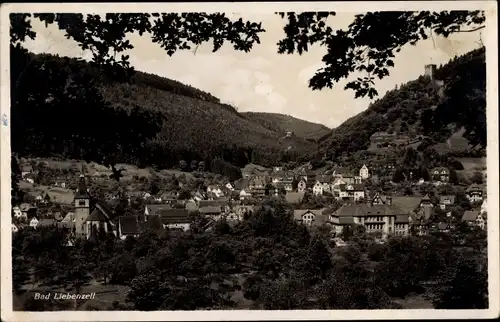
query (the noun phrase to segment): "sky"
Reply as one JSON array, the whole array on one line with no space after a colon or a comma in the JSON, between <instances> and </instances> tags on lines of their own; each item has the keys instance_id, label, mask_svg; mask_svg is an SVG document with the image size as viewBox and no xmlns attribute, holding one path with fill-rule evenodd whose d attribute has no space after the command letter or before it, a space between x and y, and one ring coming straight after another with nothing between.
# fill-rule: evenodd
<instances>
[{"instance_id":1,"label":"sky","mask_svg":"<svg viewBox=\"0 0 500 322\"><path fill-rule=\"evenodd\" d=\"M211 42L199 47L197 51L178 51L170 58L159 45L152 42L148 34L141 36L133 34L128 37L135 48L125 53L130 56L131 64L138 70L177 80L210 93L224 102L235 106L239 112L249 111L281 113L316 123L320 123L332 128L367 108L371 99L355 99L353 90L343 90L345 82L340 82L332 89L313 91L308 87L308 81L321 66L321 59L327 50L316 45L303 55L281 55L277 53L277 43L284 35L285 20L274 14L252 13L245 14L229 13L227 15L254 21L261 21L266 32L260 34L261 44L256 44L250 53L236 52L230 45L223 46L219 52L212 53ZM419 43L415 46L407 45L396 55L394 68L390 69L390 76L376 82L379 98L388 90L414 79L423 74L425 64L444 64L456 55L461 55L479 47L480 32L454 34L447 38L435 36ZM35 53L48 53L88 59L92 56L87 52L83 52L74 41L66 39L63 32L54 25L46 26L38 20L32 20L32 26L38 37L33 41L28 41L24 44L26 48ZM328 23L333 29L346 28L356 13L337 13L335 17L330 17Z\"/></svg>"}]
</instances>

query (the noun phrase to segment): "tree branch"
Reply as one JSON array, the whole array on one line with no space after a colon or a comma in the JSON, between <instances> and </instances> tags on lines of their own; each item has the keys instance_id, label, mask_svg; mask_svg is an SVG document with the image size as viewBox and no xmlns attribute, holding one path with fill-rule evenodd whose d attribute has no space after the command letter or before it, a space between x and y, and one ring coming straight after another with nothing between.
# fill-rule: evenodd
<instances>
[{"instance_id":1,"label":"tree branch","mask_svg":"<svg viewBox=\"0 0 500 322\"><path fill-rule=\"evenodd\" d=\"M484 29L486 26L483 25L483 26L478 27L473 29L465 30L458 30L454 32L474 32L478 30Z\"/></svg>"}]
</instances>

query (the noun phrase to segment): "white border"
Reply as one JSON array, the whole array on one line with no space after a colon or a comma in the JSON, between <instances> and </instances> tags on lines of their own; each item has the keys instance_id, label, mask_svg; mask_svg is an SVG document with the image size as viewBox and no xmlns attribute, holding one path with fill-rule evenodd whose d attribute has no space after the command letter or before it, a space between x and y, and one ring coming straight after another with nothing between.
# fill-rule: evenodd
<instances>
[{"instance_id":1,"label":"white border","mask_svg":"<svg viewBox=\"0 0 500 322\"><path fill-rule=\"evenodd\" d=\"M381 1L357 2L340 2L234 3L119 3L100 3L2 4L0 20L1 24L1 93L0 119L5 113L10 120L9 63L9 12L78 12L85 13L108 12L191 12L197 11L214 12L238 12L257 13L283 11L323 11L358 12L362 7L363 11L446 10L485 10L487 14L486 27L483 33L483 41L486 47L487 75L487 119L488 135L487 158L488 232L489 286L489 310L328 310L264 311L231 310L227 311L167 311L149 312L131 311L33 312L12 312L11 275L10 159L10 135L9 126L0 125L1 189L0 207L1 211L1 294L1 319L7 321L57 321L168 320L217 321L242 320L301 320L406 319L494 318L500 316L499 277L499 229L500 225L498 213L499 206L498 117L498 90L497 5L496 1L418 1L385 2Z\"/></svg>"}]
</instances>

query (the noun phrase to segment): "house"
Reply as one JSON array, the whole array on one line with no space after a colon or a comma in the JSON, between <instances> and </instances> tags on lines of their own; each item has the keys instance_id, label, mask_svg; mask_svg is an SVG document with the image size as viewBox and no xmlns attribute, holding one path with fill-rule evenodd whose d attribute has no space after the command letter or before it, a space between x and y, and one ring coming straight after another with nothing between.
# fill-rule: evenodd
<instances>
[{"instance_id":1,"label":"house","mask_svg":"<svg viewBox=\"0 0 500 322\"><path fill-rule=\"evenodd\" d=\"M207 188L207 194L211 194L217 198L224 196L224 193L220 186L214 185L209 185Z\"/></svg>"},{"instance_id":2,"label":"house","mask_svg":"<svg viewBox=\"0 0 500 322\"><path fill-rule=\"evenodd\" d=\"M476 219L476 225L483 230L485 230L486 226L486 218L487 214L485 213L479 213Z\"/></svg>"},{"instance_id":3,"label":"house","mask_svg":"<svg viewBox=\"0 0 500 322\"><path fill-rule=\"evenodd\" d=\"M449 182L450 172L450 171L448 168L444 167L437 167L431 170L431 174L433 181L443 182L444 183Z\"/></svg>"},{"instance_id":4,"label":"house","mask_svg":"<svg viewBox=\"0 0 500 322\"><path fill-rule=\"evenodd\" d=\"M328 221L328 216L324 214L326 208L321 209L317 210L306 209L294 210L294 219L299 222L307 226L320 226L327 223Z\"/></svg>"},{"instance_id":5,"label":"house","mask_svg":"<svg viewBox=\"0 0 500 322\"><path fill-rule=\"evenodd\" d=\"M64 228L68 229L72 231L75 229L75 221L76 223L75 213L73 212L68 212L64 218L58 223L58 225L60 228Z\"/></svg>"},{"instance_id":6,"label":"house","mask_svg":"<svg viewBox=\"0 0 500 322\"><path fill-rule=\"evenodd\" d=\"M168 203L164 204L149 204L145 206L145 209L144 214L147 215L155 215L159 214L157 212L164 209L173 209L172 204Z\"/></svg>"},{"instance_id":7,"label":"house","mask_svg":"<svg viewBox=\"0 0 500 322\"><path fill-rule=\"evenodd\" d=\"M466 191L466 197L469 201L470 203L479 202L483 200L483 190L480 186L476 185L470 185Z\"/></svg>"},{"instance_id":8,"label":"house","mask_svg":"<svg viewBox=\"0 0 500 322\"><path fill-rule=\"evenodd\" d=\"M409 231L409 222L408 215L398 208L392 205L380 205L358 204L347 204L331 214L329 220L334 227L336 233L338 234L342 232L343 227L347 225L358 224L365 226L367 232L381 232L385 237L396 232L396 222L398 225L397 233L407 235Z\"/></svg>"},{"instance_id":9,"label":"house","mask_svg":"<svg viewBox=\"0 0 500 322\"><path fill-rule=\"evenodd\" d=\"M14 206L12 209L12 213L15 218L20 218L24 215L23 214L19 206Z\"/></svg>"},{"instance_id":10,"label":"house","mask_svg":"<svg viewBox=\"0 0 500 322\"><path fill-rule=\"evenodd\" d=\"M346 184L344 185L340 185L340 190L337 199L342 200L353 200L357 201L365 198L365 186L362 184Z\"/></svg>"},{"instance_id":11,"label":"house","mask_svg":"<svg viewBox=\"0 0 500 322\"><path fill-rule=\"evenodd\" d=\"M235 190L243 190L249 188L249 186L250 180L246 178L240 178L234 182L234 186Z\"/></svg>"},{"instance_id":12,"label":"house","mask_svg":"<svg viewBox=\"0 0 500 322\"><path fill-rule=\"evenodd\" d=\"M331 193L331 185L332 177L327 175L320 175L316 177L316 182L313 187L313 193L316 195L323 195L324 192L328 192Z\"/></svg>"},{"instance_id":13,"label":"house","mask_svg":"<svg viewBox=\"0 0 500 322\"><path fill-rule=\"evenodd\" d=\"M241 190L239 194L240 198L240 200L243 200L251 197L252 195L251 193L246 191L244 190L245 189Z\"/></svg>"},{"instance_id":14,"label":"house","mask_svg":"<svg viewBox=\"0 0 500 322\"><path fill-rule=\"evenodd\" d=\"M135 216L120 216L118 219L118 237L123 240L127 238L128 237L138 237L140 233L140 229L139 222L138 218Z\"/></svg>"},{"instance_id":15,"label":"house","mask_svg":"<svg viewBox=\"0 0 500 322\"><path fill-rule=\"evenodd\" d=\"M303 192L287 192L285 196L285 201L290 204L294 205L299 204L301 203L304 197L305 193Z\"/></svg>"},{"instance_id":16,"label":"house","mask_svg":"<svg viewBox=\"0 0 500 322\"><path fill-rule=\"evenodd\" d=\"M442 195L444 196L440 196L440 200L439 205L442 210L444 210L448 207L453 206L455 203L455 196L453 195Z\"/></svg>"},{"instance_id":17,"label":"house","mask_svg":"<svg viewBox=\"0 0 500 322\"><path fill-rule=\"evenodd\" d=\"M298 186L298 191L302 193L306 192L307 190L307 183L306 179L303 178L299 181Z\"/></svg>"},{"instance_id":18,"label":"house","mask_svg":"<svg viewBox=\"0 0 500 322\"><path fill-rule=\"evenodd\" d=\"M30 165L25 165L21 166L21 175L24 180L25 178L28 174L32 174L33 170L33 167Z\"/></svg>"},{"instance_id":19,"label":"house","mask_svg":"<svg viewBox=\"0 0 500 322\"><path fill-rule=\"evenodd\" d=\"M29 226L35 229L36 229L37 225L38 227L39 221L36 217L34 217L30 220L29 225Z\"/></svg>"},{"instance_id":20,"label":"house","mask_svg":"<svg viewBox=\"0 0 500 322\"><path fill-rule=\"evenodd\" d=\"M265 189L267 182L267 177L263 176L257 176L253 178L249 181L249 183L248 188L251 190L256 190Z\"/></svg>"},{"instance_id":21,"label":"house","mask_svg":"<svg viewBox=\"0 0 500 322\"><path fill-rule=\"evenodd\" d=\"M384 204L391 205L392 203L392 197L390 196L384 196L377 192L369 201L370 204L373 205L386 205Z\"/></svg>"},{"instance_id":22,"label":"house","mask_svg":"<svg viewBox=\"0 0 500 322\"><path fill-rule=\"evenodd\" d=\"M426 194L420 201L418 208L423 208L427 207L429 208L433 208L434 206L429 196L429 195Z\"/></svg>"},{"instance_id":23,"label":"house","mask_svg":"<svg viewBox=\"0 0 500 322\"><path fill-rule=\"evenodd\" d=\"M143 199L145 200L150 198L153 196L148 192L144 192L142 196Z\"/></svg>"},{"instance_id":24,"label":"house","mask_svg":"<svg viewBox=\"0 0 500 322\"><path fill-rule=\"evenodd\" d=\"M200 209L204 207L216 207L220 208L222 212L228 212L226 211L230 210L230 201L226 199L227 200L221 199L217 199L219 200L203 200L199 201L198 205Z\"/></svg>"},{"instance_id":25,"label":"house","mask_svg":"<svg viewBox=\"0 0 500 322\"><path fill-rule=\"evenodd\" d=\"M211 219L216 220L216 221L220 219L222 214L225 211L219 206L206 206L204 207L200 207L199 209L199 213L204 216L210 217Z\"/></svg>"},{"instance_id":26,"label":"house","mask_svg":"<svg viewBox=\"0 0 500 322\"><path fill-rule=\"evenodd\" d=\"M179 229L185 231L189 230L190 228L191 221L189 217L189 213L187 209L163 209L158 212L159 214L161 223L164 229Z\"/></svg>"},{"instance_id":27,"label":"house","mask_svg":"<svg viewBox=\"0 0 500 322\"><path fill-rule=\"evenodd\" d=\"M451 229L451 225L450 227L449 223L441 222L437 224L437 231L443 233L449 233Z\"/></svg>"},{"instance_id":28,"label":"house","mask_svg":"<svg viewBox=\"0 0 500 322\"><path fill-rule=\"evenodd\" d=\"M363 165L359 171L359 178L360 176L362 180L367 180L365 179L369 178L369 171L368 167L364 164Z\"/></svg>"},{"instance_id":29,"label":"house","mask_svg":"<svg viewBox=\"0 0 500 322\"><path fill-rule=\"evenodd\" d=\"M462 216L462 221L466 222L468 225L473 226L477 226L484 230L485 228L485 224L486 220L485 219L485 215L476 210L468 210L470 211L465 211L463 217Z\"/></svg>"},{"instance_id":30,"label":"house","mask_svg":"<svg viewBox=\"0 0 500 322\"><path fill-rule=\"evenodd\" d=\"M20 230L19 229L16 225L12 223L11 225L12 227L12 233L16 233Z\"/></svg>"},{"instance_id":31,"label":"house","mask_svg":"<svg viewBox=\"0 0 500 322\"><path fill-rule=\"evenodd\" d=\"M298 191L301 192L309 191L309 190L313 189L314 186L316 182L315 177L308 175L308 176L301 178L301 179L298 184Z\"/></svg>"},{"instance_id":32,"label":"house","mask_svg":"<svg viewBox=\"0 0 500 322\"><path fill-rule=\"evenodd\" d=\"M123 240L129 237L138 237L143 229L151 229L154 231L160 231L164 230L159 215L151 215L149 216L122 216L118 218L118 237Z\"/></svg>"}]
</instances>

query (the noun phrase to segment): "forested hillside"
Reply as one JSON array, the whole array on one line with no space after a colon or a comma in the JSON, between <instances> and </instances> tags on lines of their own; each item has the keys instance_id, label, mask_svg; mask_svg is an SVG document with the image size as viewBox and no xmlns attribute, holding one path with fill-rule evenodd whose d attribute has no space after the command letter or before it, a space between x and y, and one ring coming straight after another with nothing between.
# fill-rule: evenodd
<instances>
[{"instance_id":1,"label":"forested hillside","mask_svg":"<svg viewBox=\"0 0 500 322\"><path fill-rule=\"evenodd\" d=\"M484 148L486 144L486 78L485 49L481 48L460 57L456 57L446 64L437 68L434 82L428 77L422 76L416 80L408 82L400 87L390 91L383 97L375 101L364 111L346 121L321 140L321 149L328 159L334 159L344 153L362 150L374 150L389 147L425 144L429 146L446 143L451 146L450 142L460 133L469 142L454 148L456 152L465 152L460 150L467 150L472 154L474 149Z\"/></svg>"},{"instance_id":2,"label":"forested hillside","mask_svg":"<svg viewBox=\"0 0 500 322\"><path fill-rule=\"evenodd\" d=\"M317 140L329 133L331 133L331 129L330 129L324 125L303 120L287 115L275 113L255 112L244 112L243 115L248 118L260 124L264 127L272 131L284 134L290 131L296 136L302 138L313 140Z\"/></svg>"},{"instance_id":3,"label":"forested hillside","mask_svg":"<svg viewBox=\"0 0 500 322\"><path fill-rule=\"evenodd\" d=\"M301 137L284 138L281 129L271 129L241 115L231 106L221 103L216 97L187 85L157 76L136 71L131 78L118 74L113 70L103 70L83 61L50 55L32 55L19 48L12 48L12 150L23 155L42 157L58 156L91 160L107 164L123 162L141 165L155 165L166 168L178 165L180 161L204 161L207 165L217 157L240 167L250 162L265 165L273 164L281 159L291 160L310 151L312 145ZM299 130L305 133L314 133L316 125L309 131L305 121Z\"/></svg>"}]
</instances>

